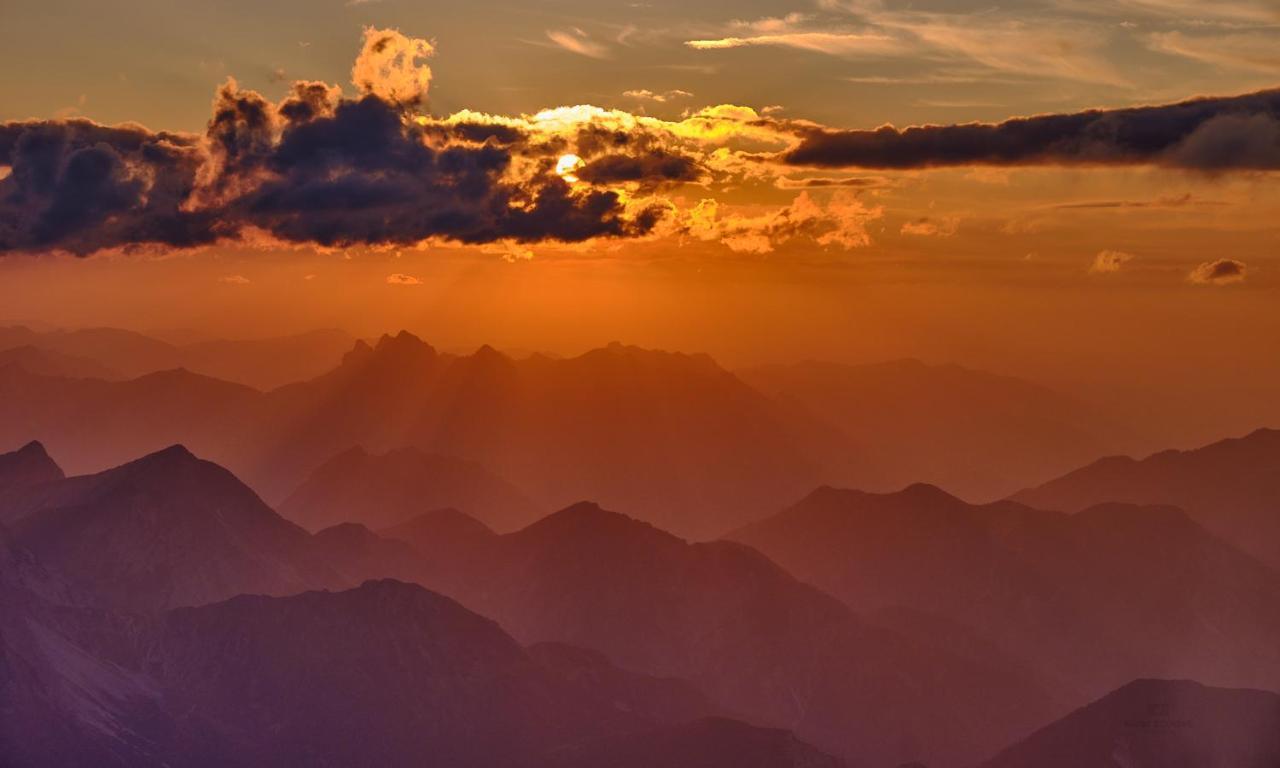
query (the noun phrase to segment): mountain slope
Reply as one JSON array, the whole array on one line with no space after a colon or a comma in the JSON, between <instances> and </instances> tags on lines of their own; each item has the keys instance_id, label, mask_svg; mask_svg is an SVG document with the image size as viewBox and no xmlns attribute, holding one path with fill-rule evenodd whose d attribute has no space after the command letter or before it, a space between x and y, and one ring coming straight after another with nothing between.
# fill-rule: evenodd
<instances>
[{"instance_id":1,"label":"mountain slope","mask_svg":"<svg viewBox=\"0 0 1280 768\"><path fill-rule=\"evenodd\" d=\"M109 367L89 358L75 356L40 348L30 344L6 349L0 349L0 368L7 366L14 366L33 374L69 378L91 378L108 380L121 378L119 374Z\"/></svg>"},{"instance_id":2,"label":"mountain slope","mask_svg":"<svg viewBox=\"0 0 1280 768\"><path fill-rule=\"evenodd\" d=\"M468 550L452 561L436 562L446 573L439 586L475 610L494 618L523 642L556 641L598 649L622 667L655 675L689 679L719 704L756 722L788 728L819 747L865 765L926 758L940 765L957 765L983 756L1054 709L1042 692L998 656L981 663L867 624L834 599L798 582L752 549L726 542L691 544L647 524L586 504L577 504L510 535L464 536ZM962 692L979 688L985 693L978 703Z\"/></svg>"},{"instance_id":3,"label":"mountain slope","mask_svg":"<svg viewBox=\"0 0 1280 768\"><path fill-rule=\"evenodd\" d=\"M37 441L32 441L15 451L0 455L0 497L7 492L15 492L64 479L64 473L48 454L43 445Z\"/></svg>"},{"instance_id":4,"label":"mountain slope","mask_svg":"<svg viewBox=\"0 0 1280 768\"><path fill-rule=\"evenodd\" d=\"M360 448L353 448L334 457L317 468L279 507L281 514L312 531L343 522L357 522L376 529L403 522L422 512L443 508L462 509L498 530L510 530L529 523L535 516L535 506L521 492L477 463L446 456L430 455L413 448L396 449L380 455L372 455Z\"/></svg>"},{"instance_id":5,"label":"mountain slope","mask_svg":"<svg viewBox=\"0 0 1280 768\"><path fill-rule=\"evenodd\" d=\"M1265 691L1210 688L1192 681L1137 680L1044 728L985 763L979 768L1261 768L1280 764L1280 695Z\"/></svg>"},{"instance_id":6,"label":"mountain slope","mask_svg":"<svg viewBox=\"0 0 1280 768\"><path fill-rule=\"evenodd\" d=\"M288 593L337 582L336 576L312 551L308 533L279 517L229 472L215 464L195 458L184 448L176 446L96 475L76 477L41 487L0 511L0 518L11 522L17 543L31 550L47 566L110 605L145 611L211 602L245 592Z\"/></svg>"},{"instance_id":7,"label":"mountain slope","mask_svg":"<svg viewBox=\"0 0 1280 768\"><path fill-rule=\"evenodd\" d=\"M917 485L891 495L822 488L784 512L731 534L731 539L755 546L803 580L829 591L859 611L874 611L901 607L941 616L1003 647L1050 680L1052 689L1089 699L1138 676L1189 676L1230 685L1280 685L1280 576L1211 535L1176 509L1115 504L1094 507L1075 516L1041 511L1010 502L973 506L930 486Z\"/></svg>"},{"instance_id":8,"label":"mountain slope","mask_svg":"<svg viewBox=\"0 0 1280 768\"><path fill-rule=\"evenodd\" d=\"M1260 429L1244 437L1225 440L1190 451L1163 451L1141 460L1124 457L1107 457L1039 486L1016 493L1012 499L1043 508L1073 512L1107 501L1143 504L1166 504L1181 507L1208 529L1280 571L1280 430Z\"/></svg>"},{"instance_id":9,"label":"mountain slope","mask_svg":"<svg viewBox=\"0 0 1280 768\"><path fill-rule=\"evenodd\" d=\"M919 480L939 485L968 498L994 499L1117 447L1116 428L1086 406L1045 387L1022 380L949 365L928 365L913 359L866 365L807 362L790 365L772 365L737 371L740 377L755 388L837 427L875 461L871 469L855 467L840 482L867 488L896 488Z\"/></svg>"},{"instance_id":10,"label":"mountain slope","mask_svg":"<svg viewBox=\"0 0 1280 768\"><path fill-rule=\"evenodd\" d=\"M13 545L4 529L0 527L0 764L17 768L57 765L135 766L153 764L152 759L168 740L172 724L162 708L160 692L146 677L85 649L83 635L97 634L89 612L67 602L67 589L25 552Z\"/></svg>"},{"instance_id":11,"label":"mountain slope","mask_svg":"<svg viewBox=\"0 0 1280 768\"><path fill-rule=\"evenodd\" d=\"M373 581L341 593L311 592L285 598L241 597L220 604L173 611L167 617L147 668L164 687L169 704L218 738L231 765L313 764L411 766L429 756L432 764L477 768L542 765L540 756L631 733L673 727L666 719L654 719L655 693L673 685L621 672L599 659L586 666L572 650L551 652L559 661L551 668L538 661L547 652L528 653L496 625L446 598L415 586L392 581ZM654 765L683 765L694 748L686 740L654 745ZM734 753L744 753L763 737L760 729L732 723L733 732L720 742ZM780 753L759 763L770 768L789 768L798 764ZM180 756L186 765L218 765L199 752ZM730 768L736 764L721 760L707 765ZM695 698L689 711L705 716Z\"/></svg>"}]
</instances>

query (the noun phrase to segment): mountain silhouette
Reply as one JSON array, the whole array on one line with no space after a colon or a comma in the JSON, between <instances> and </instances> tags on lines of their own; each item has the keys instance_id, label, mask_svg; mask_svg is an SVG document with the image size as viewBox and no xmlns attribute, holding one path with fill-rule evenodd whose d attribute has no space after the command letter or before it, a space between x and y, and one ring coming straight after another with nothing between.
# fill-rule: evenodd
<instances>
[{"instance_id":1,"label":"mountain silhouette","mask_svg":"<svg viewBox=\"0 0 1280 768\"><path fill-rule=\"evenodd\" d=\"M1211 688L1192 681L1138 679L1044 728L980 766L984 768L1236 768L1280 765L1280 694L1256 690Z\"/></svg>"},{"instance_id":2,"label":"mountain silhouette","mask_svg":"<svg viewBox=\"0 0 1280 768\"><path fill-rule=\"evenodd\" d=\"M100 378L135 378L159 371L184 368L203 375L266 390L319 375L333 367L352 343L352 337L340 330L324 329L286 336L260 339L234 340L215 339L183 344L176 344L132 331L112 328L94 328L38 332L22 326L0 327L0 350L21 347L37 351L39 357L28 351L20 354L30 372L48 375ZM10 353L0 351L1 367Z\"/></svg>"},{"instance_id":3,"label":"mountain silhouette","mask_svg":"<svg viewBox=\"0 0 1280 768\"><path fill-rule=\"evenodd\" d=\"M985 756L1053 711L1044 693L1016 672L1008 672L1004 656L977 662L866 623L838 601L796 580L754 550L731 542L690 544L649 524L581 502L516 532L500 536L479 531L451 516L437 518L435 547L447 550L446 533L458 532L466 550L459 557L432 561L443 573L436 585L471 608L492 617L523 642L555 641L599 650L622 667L652 675L688 679L721 706L756 723L784 726L818 747L864 765L914 758L945 759L953 765ZM977 687L985 693L976 702L962 692ZM431 521L424 521L417 532L427 538Z\"/></svg>"},{"instance_id":4,"label":"mountain silhouette","mask_svg":"<svg viewBox=\"0 0 1280 768\"><path fill-rule=\"evenodd\" d=\"M1225 440L1190 451L1163 451L1141 460L1120 456L1104 458L1039 486L1017 493L1013 499L1036 506L1073 512L1107 501L1180 506L1209 530L1280 571L1280 430L1259 429L1244 437Z\"/></svg>"},{"instance_id":5,"label":"mountain silhouette","mask_svg":"<svg viewBox=\"0 0 1280 768\"><path fill-rule=\"evenodd\" d=\"M31 441L17 450L9 453L0 454L0 498L7 492L15 492L62 480L65 476L62 470L49 455L42 444L37 441Z\"/></svg>"},{"instance_id":6,"label":"mountain silhouette","mask_svg":"<svg viewBox=\"0 0 1280 768\"><path fill-rule=\"evenodd\" d=\"M45 376L69 378L89 378L109 380L122 378L119 374L108 366L88 358L70 355L52 350L44 349L29 344L6 349L0 349L0 367L13 366L30 373Z\"/></svg>"},{"instance_id":7,"label":"mountain silhouette","mask_svg":"<svg viewBox=\"0 0 1280 768\"><path fill-rule=\"evenodd\" d=\"M877 489L897 488L911 482L924 481L944 487L968 498L995 499L1119 446L1119 428L1094 410L1046 387L1023 380L950 365L931 365L909 359L875 364L853 365L819 362L764 366L738 371L743 380L763 392L840 429L852 443L861 447L862 462L838 475L842 483Z\"/></svg>"},{"instance_id":8,"label":"mountain silhouette","mask_svg":"<svg viewBox=\"0 0 1280 768\"><path fill-rule=\"evenodd\" d=\"M413 448L396 449L380 455L372 455L358 447L341 453L319 466L279 507L281 514L307 528L314 530L342 522L359 522L373 528L382 528L406 521L424 511L442 508L462 509L500 530L519 528L536 518L535 507L521 492L477 463L446 456L430 455Z\"/></svg>"},{"instance_id":9,"label":"mountain silhouette","mask_svg":"<svg viewBox=\"0 0 1280 768\"><path fill-rule=\"evenodd\" d=\"M277 515L231 473L216 464L198 459L181 446L175 446L96 475L75 477L45 485L0 509L0 520L9 521L16 542L70 582L111 605L144 611L212 602L241 593L287 593L340 582L311 548L310 535Z\"/></svg>"},{"instance_id":10,"label":"mountain silhouette","mask_svg":"<svg viewBox=\"0 0 1280 768\"><path fill-rule=\"evenodd\" d=\"M319 378L271 392L264 408L260 453L231 465L246 467L247 478L269 498L284 498L314 467L357 444L373 455L404 446L476 461L526 492L540 508L557 508L585 495L690 535L713 535L773 500L780 504L813 485L821 470L810 449L813 426L798 420L704 356L667 353L614 345L565 360L536 356L516 361L486 346L469 356L444 355L409 333L382 337L374 346L358 343L337 369Z\"/></svg>"},{"instance_id":11,"label":"mountain silhouette","mask_svg":"<svg viewBox=\"0 0 1280 768\"><path fill-rule=\"evenodd\" d=\"M545 653L525 651L496 624L439 595L414 585L381 579L341 593L311 592L284 598L245 596L209 606L176 610L167 615L146 668L164 689L167 703L219 738L231 764L421 765L425 755L434 764L464 767L543 765L541 755L608 738L670 726L649 716L654 704L635 706L667 683L646 680L635 693L627 687L643 680L595 660L595 679L571 675L566 668L589 669L576 660L545 667L537 658ZM661 744L654 754L660 765L682 765L700 744L686 741ZM740 724L723 744L740 754L761 738L759 729ZM203 752L180 755L192 765L214 765ZM784 768L798 764L779 755L761 765ZM736 764L723 760L709 765L730 768Z\"/></svg>"},{"instance_id":12,"label":"mountain silhouette","mask_svg":"<svg viewBox=\"0 0 1280 768\"><path fill-rule=\"evenodd\" d=\"M1113 504L1096 506L1076 515L1042 511L1011 502L972 506L932 486L916 485L897 493L881 494L822 488L781 513L733 533L730 538L756 547L801 579L826 590L857 610L869 612L903 608L943 617L1017 657L1070 701L1086 701L1139 676L1185 676L1233 685L1280 683L1280 576L1215 537L1175 508Z\"/></svg>"}]
</instances>

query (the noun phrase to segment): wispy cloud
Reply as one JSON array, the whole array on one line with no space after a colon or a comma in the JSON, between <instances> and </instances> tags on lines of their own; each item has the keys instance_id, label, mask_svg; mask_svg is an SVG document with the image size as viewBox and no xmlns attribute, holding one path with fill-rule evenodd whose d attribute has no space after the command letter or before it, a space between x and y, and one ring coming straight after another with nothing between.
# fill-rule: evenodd
<instances>
[{"instance_id":1,"label":"wispy cloud","mask_svg":"<svg viewBox=\"0 0 1280 768\"><path fill-rule=\"evenodd\" d=\"M691 92L679 89L673 89L665 91L657 92L647 89L631 89L623 92L623 95L630 98L665 103L673 100L690 98L694 95Z\"/></svg>"},{"instance_id":2,"label":"wispy cloud","mask_svg":"<svg viewBox=\"0 0 1280 768\"><path fill-rule=\"evenodd\" d=\"M1223 68L1254 71L1274 74L1280 71L1280 35L1272 32L1242 32L1222 34L1189 34L1179 31L1151 33L1146 39L1150 49L1163 53L1185 57Z\"/></svg>"},{"instance_id":3,"label":"wispy cloud","mask_svg":"<svg viewBox=\"0 0 1280 768\"><path fill-rule=\"evenodd\" d=\"M569 30L546 30L546 36L556 46L570 52L592 58L607 58L609 54L609 48L605 45L592 39L588 33L579 28L573 28Z\"/></svg>"},{"instance_id":4,"label":"wispy cloud","mask_svg":"<svg viewBox=\"0 0 1280 768\"><path fill-rule=\"evenodd\" d=\"M400 273L396 273L387 276L386 281L387 285L400 286L417 286L422 285L422 281L418 278L411 275Z\"/></svg>"}]
</instances>

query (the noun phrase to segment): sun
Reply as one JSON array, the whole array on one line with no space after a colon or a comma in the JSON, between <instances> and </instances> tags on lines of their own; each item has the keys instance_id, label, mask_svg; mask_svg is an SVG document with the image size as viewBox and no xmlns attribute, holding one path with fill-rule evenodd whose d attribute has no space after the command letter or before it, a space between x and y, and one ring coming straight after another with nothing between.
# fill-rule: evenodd
<instances>
[{"instance_id":1,"label":"sun","mask_svg":"<svg viewBox=\"0 0 1280 768\"><path fill-rule=\"evenodd\" d=\"M575 154L570 153L560 156L556 162L555 173L569 183L577 183L579 179L575 172L584 165L583 160Z\"/></svg>"}]
</instances>

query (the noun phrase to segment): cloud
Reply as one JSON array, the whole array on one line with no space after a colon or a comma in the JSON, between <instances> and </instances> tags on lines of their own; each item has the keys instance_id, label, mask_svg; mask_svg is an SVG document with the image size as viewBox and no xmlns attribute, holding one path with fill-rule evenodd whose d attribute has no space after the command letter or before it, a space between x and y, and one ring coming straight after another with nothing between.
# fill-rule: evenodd
<instances>
[{"instance_id":1,"label":"cloud","mask_svg":"<svg viewBox=\"0 0 1280 768\"><path fill-rule=\"evenodd\" d=\"M387 276L386 281L387 285L400 286L417 286L422 285L422 281L417 277L401 273L396 273Z\"/></svg>"},{"instance_id":2,"label":"cloud","mask_svg":"<svg viewBox=\"0 0 1280 768\"><path fill-rule=\"evenodd\" d=\"M1203 263L1194 268L1188 276L1190 282L1203 285L1227 285L1244 281L1247 273L1247 265L1243 262L1235 259L1221 258L1216 260Z\"/></svg>"},{"instance_id":3,"label":"cloud","mask_svg":"<svg viewBox=\"0 0 1280 768\"><path fill-rule=\"evenodd\" d=\"M218 281L225 284L234 285L246 285L251 284L251 280L244 276L239 274L235 274L224 276L219 278Z\"/></svg>"},{"instance_id":4,"label":"cloud","mask_svg":"<svg viewBox=\"0 0 1280 768\"><path fill-rule=\"evenodd\" d=\"M662 92L656 92L646 89L624 90L623 95L630 98L653 101L660 103L664 103L678 99L691 98L694 94L685 90L675 89Z\"/></svg>"},{"instance_id":5,"label":"cloud","mask_svg":"<svg viewBox=\"0 0 1280 768\"><path fill-rule=\"evenodd\" d=\"M421 61L433 55L435 47L428 40L409 38L396 30L365 27L363 48L352 67L351 80L362 92L374 95L385 101L396 104L416 104L425 102L432 75L431 69Z\"/></svg>"},{"instance_id":6,"label":"cloud","mask_svg":"<svg viewBox=\"0 0 1280 768\"><path fill-rule=\"evenodd\" d=\"M832 12L814 16L801 14L733 22L724 28L724 36L687 40L686 47L703 51L762 46L791 48L847 58L898 58L978 65L985 70L1027 77L1040 77L1118 86L1128 86L1128 80L1104 56L1105 39L1094 24L1057 20L1052 24L1005 16L926 12L890 12L879 6L848 7L840 3L823 3L824 10Z\"/></svg>"},{"instance_id":7,"label":"cloud","mask_svg":"<svg viewBox=\"0 0 1280 768\"><path fill-rule=\"evenodd\" d=\"M935 218L923 217L915 220L906 222L901 226L900 234L906 235L931 237L949 237L954 235L958 232L960 221L958 217L947 217Z\"/></svg>"},{"instance_id":8,"label":"cloud","mask_svg":"<svg viewBox=\"0 0 1280 768\"><path fill-rule=\"evenodd\" d=\"M1177 30L1153 33L1147 37L1147 44L1152 50L1204 62L1220 68L1255 71L1274 75L1280 71L1280 41L1274 33L1242 32L1223 34L1189 34Z\"/></svg>"},{"instance_id":9,"label":"cloud","mask_svg":"<svg viewBox=\"0 0 1280 768\"><path fill-rule=\"evenodd\" d=\"M689 212L681 227L682 233L704 240L721 242L734 251L761 254L772 252L779 244L796 239L804 239L821 246L849 249L870 245L871 241L866 224L884 215L882 209L866 207L851 191L837 191L824 203L807 192L801 192L786 206L767 213L753 215L732 210L712 199L705 199Z\"/></svg>"},{"instance_id":10,"label":"cloud","mask_svg":"<svg viewBox=\"0 0 1280 768\"><path fill-rule=\"evenodd\" d=\"M806 166L910 169L967 165L1157 165L1213 171L1238 169L1259 170L1280 169L1280 90L1269 90L1241 96L1197 99L1168 105L1045 115L1013 119L997 124L926 125L900 129L888 126L873 130L833 130L817 127L800 129L801 143L784 155L787 163Z\"/></svg>"},{"instance_id":11,"label":"cloud","mask_svg":"<svg viewBox=\"0 0 1280 768\"><path fill-rule=\"evenodd\" d=\"M1096 255L1089 269L1089 273L1100 274L1111 274L1119 272L1129 262L1136 258L1134 254L1116 250L1103 250Z\"/></svg>"},{"instance_id":12,"label":"cloud","mask_svg":"<svg viewBox=\"0 0 1280 768\"><path fill-rule=\"evenodd\" d=\"M549 40L558 47L573 53L592 58L607 58L609 54L608 47L591 39L587 33L580 29L575 28L567 31L555 30L547 30L546 35Z\"/></svg>"},{"instance_id":13,"label":"cloud","mask_svg":"<svg viewBox=\"0 0 1280 768\"><path fill-rule=\"evenodd\" d=\"M893 38L878 34L856 33L837 33L812 31L774 34L764 34L747 37L729 37L686 41L686 46L696 50L720 50L756 46L769 46L784 47L841 56L881 56L902 51L902 45Z\"/></svg>"},{"instance_id":14,"label":"cloud","mask_svg":"<svg viewBox=\"0 0 1280 768\"><path fill-rule=\"evenodd\" d=\"M430 44L390 30L367 29L352 79L363 95L345 99L337 86L301 81L277 104L229 79L218 91L205 136L153 132L139 126L104 127L83 119L0 123L0 166L9 170L0 180L0 252L62 250L81 255L109 249L149 247L183 248L264 235L278 242L330 246L415 244L434 237L464 243L560 241L577 242L599 237L639 237L651 231L664 207L633 196L699 177L702 166L672 143L677 139L657 121L640 130L620 145L594 147L576 132L604 112L515 119L469 114L444 120L419 116L412 107L425 97L431 73L417 61L431 51ZM554 173L555 159L575 141L584 145L583 183L571 183ZM710 114L692 119L682 130L696 134L729 118Z\"/></svg>"}]
</instances>

